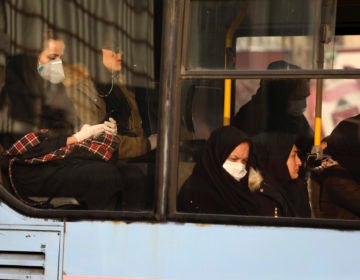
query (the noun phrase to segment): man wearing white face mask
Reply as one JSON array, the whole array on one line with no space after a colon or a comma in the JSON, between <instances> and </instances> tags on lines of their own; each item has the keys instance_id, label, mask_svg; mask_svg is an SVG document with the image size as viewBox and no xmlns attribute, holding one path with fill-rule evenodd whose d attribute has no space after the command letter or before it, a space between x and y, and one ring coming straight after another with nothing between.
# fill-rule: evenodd
<instances>
[{"instance_id":1,"label":"man wearing white face mask","mask_svg":"<svg viewBox=\"0 0 360 280\"><path fill-rule=\"evenodd\" d=\"M248 137L240 130L234 127L229 126L219 128L213 131L205 146L199 162L195 166L192 174L183 185L178 196L177 210L188 212L211 213L236 214L245 215L256 213L255 195L250 192L247 186L248 178L247 174L248 164L248 159L251 145Z\"/></svg>"}]
</instances>

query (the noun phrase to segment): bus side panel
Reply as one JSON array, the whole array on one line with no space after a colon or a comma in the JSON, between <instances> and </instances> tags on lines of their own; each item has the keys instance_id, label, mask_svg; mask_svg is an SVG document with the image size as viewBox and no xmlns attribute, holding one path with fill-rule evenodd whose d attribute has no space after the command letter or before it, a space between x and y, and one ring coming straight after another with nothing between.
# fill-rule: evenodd
<instances>
[{"instance_id":1,"label":"bus side panel","mask_svg":"<svg viewBox=\"0 0 360 280\"><path fill-rule=\"evenodd\" d=\"M30 218L22 215L9 208L8 206L0 202L0 279L61 279L62 276L63 244L64 223L47 219L42 219Z\"/></svg>"},{"instance_id":2,"label":"bus side panel","mask_svg":"<svg viewBox=\"0 0 360 280\"><path fill-rule=\"evenodd\" d=\"M104 222L69 222L66 226L64 257L64 275L69 276L63 279L94 279L89 276L106 277L118 277L114 279L130 279L134 278L149 279L290 279L358 279L360 274L360 267L352 263L360 258L360 234L356 231L343 231L323 229L260 227L213 225L181 224L172 223L166 224L160 224ZM88 276L88 277L77 278L72 276Z\"/></svg>"}]
</instances>

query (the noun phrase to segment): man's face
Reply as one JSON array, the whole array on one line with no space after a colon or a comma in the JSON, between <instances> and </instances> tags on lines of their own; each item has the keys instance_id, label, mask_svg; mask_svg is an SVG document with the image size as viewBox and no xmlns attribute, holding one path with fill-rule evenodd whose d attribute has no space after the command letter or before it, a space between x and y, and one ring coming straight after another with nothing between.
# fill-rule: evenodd
<instances>
[{"instance_id":1,"label":"man's face","mask_svg":"<svg viewBox=\"0 0 360 280\"><path fill-rule=\"evenodd\" d=\"M39 64L44 64L50 61L56 60L60 60L62 56L64 53L65 45L63 41L62 40L58 40L50 39L45 44L45 46L39 57Z\"/></svg>"},{"instance_id":2,"label":"man's face","mask_svg":"<svg viewBox=\"0 0 360 280\"><path fill-rule=\"evenodd\" d=\"M121 51L115 52L109 49L102 49L102 53L103 61L104 66L110 71L120 71L122 67L122 53Z\"/></svg>"}]
</instances>

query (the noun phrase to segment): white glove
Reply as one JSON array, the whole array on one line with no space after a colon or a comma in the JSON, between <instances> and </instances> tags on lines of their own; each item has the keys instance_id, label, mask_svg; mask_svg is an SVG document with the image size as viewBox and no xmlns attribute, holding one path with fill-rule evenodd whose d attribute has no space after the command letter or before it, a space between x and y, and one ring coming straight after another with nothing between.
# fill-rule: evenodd
<instances>
[{"instance_id":1,"label":"white glove","mask_svg":"<svg viewBox=\"0 0 360 280\"><path fill-rule=\"evenodd\" d=\"M109 120L110 121L105 121L104 124L104 129L106 134L110 134L115 135L117 134L117 125L115 120L114 119L110 117Z\"/></svg>"},{"instance_id":2,"label":"white glove","mask_svg":"<svg viewBox=\"0 0 360 280\"><path fill-rule=\"evenodd\" d=\"M104 132L104 124L93 125L91 126L87 124L84 124L80 130L81 131L79 131L73 135L77 140L79 142L91 137L96 136Z\"/></svg>"},{"instance_id":3,"label":"white glove","mask_svg":"<svg viewBox=\"0 0 360 280\"><path fill-rule=\"evenodd\" d=\"M148 138L148 139L150 143L151 150L152 150L156 149L157 145L157 136L159 135L155 134L151 134Z\"/></svg>"}]
</instances>

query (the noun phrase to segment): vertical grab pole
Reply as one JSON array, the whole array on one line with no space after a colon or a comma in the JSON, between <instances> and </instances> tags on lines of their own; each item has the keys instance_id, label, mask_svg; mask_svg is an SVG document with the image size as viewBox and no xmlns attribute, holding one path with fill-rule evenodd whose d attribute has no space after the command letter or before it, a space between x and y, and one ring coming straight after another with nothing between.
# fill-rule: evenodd
<instances>
[{"instance_id":1,"label":"vertical grab pole","mask_svg":"<svg viewBox=\"0 0 360 280\"><path fill-rule=\"evenodd\" d=\"M223 125L226 126L230 125L231 106L231 79L225 79L224 84L224 104L223 121Z\"/></svg>"},{"instance_id":2,"label":"vertical grab pole","mask_svg":"<svg viewBox=\"0 0 360 280\"><path fill-rule=\"evenodd\" d=\"M317 69L323 69L324 65L324 52L325 44L330 43L331 39L329 20L329 11L333 5L333 0L324 0L319 2L321 6L319 7L320 15L319 34L317 48ZM314 141L314 145L312 149L312 154L316 155L316 159L322 159L323 153L321 146L321 134L322 112L322 107L323 85L323 79L317 79L316 88L316 99L315 112Z\"/></svg>"},{"instance_id":3,"label":"vertical grab pole","mask_svg":"<svg viewBox=\"0 0 360 280\"><path fill-rule=\"evenodd\" d=\"M226 68L227 70L229 62L228 64L229 58L231 63L232 58L231 53L233 36L235 29L239 24L243 18L247 9L248 4L249 0L247 0L243 2L243 6L239 9L239 11L228 30L226 34L225 43L225 70ZM230 125L231 109L231 87L232 89L231 79L225 79L224 82L224 104L223 121L223 125L225 126Z\"/></svg>"},{"instance_id":4,"label":"vertical grab pole","mask_svg":"<svg viewBox=\"0 0 360 280\"><path fill-rule=\"evenodd\" d=\"M322 79L318 79L316 85L316 99L315 116L315 120L314 139L314 146L320 146L321 140L321 133L322 113L322 101L323 81Z\"/></svg>"},{"instance_id":5,"label":"vertical grab pole","mask_svg":"<svg viewBox=\"0 0 360 280\"><path fill-rule=\"evenodd\" d=\"M322 99L323 79L317 79L316 82L315 115L314 130L314 141L313 146L311 152L312 157L315 157L316 160L322 159L323 155L322 149L320 145L321 140L322 112ZM316 18L316 22L317 32L314 34L317 34L316 39L316 69L323 69L324 59L324 42L323 35L324 37L323 30L323 6L322 1L316 2L316 14L320 15Z\"/></svg>"}]
</instances>

